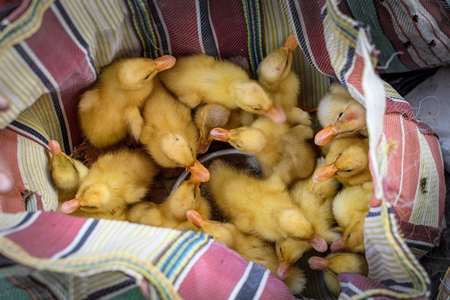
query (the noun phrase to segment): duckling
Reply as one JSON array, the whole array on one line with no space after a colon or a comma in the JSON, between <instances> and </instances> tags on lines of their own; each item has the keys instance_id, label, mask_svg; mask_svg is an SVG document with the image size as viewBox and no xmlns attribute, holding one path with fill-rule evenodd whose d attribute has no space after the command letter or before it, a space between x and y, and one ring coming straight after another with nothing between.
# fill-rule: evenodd
<instances>
[{"instance_id":1,"label":"duckling","mask_svg":"<svg viewBox=\"0 0 450 300\"><path fill-rule=\"evenodd\" d=\"M101 69L99 76L95 84L83 94L79 103L78 110L81 128L85 136L94 147L99 148L106 148L114 145L126 138L129 132L137 142L141 132L144 121L140 113L140 110L145 100L151 92L153 87L153 79L157 73L170 68L175 64L175 58L169 55L165 55L153 60L145 58L130 58L118 60Z\"/></svg>"},{"instance_id":2,"label":"duckling","mask_svg":"<svg viewBox=\"0 0 450 300\"><path fill-rule=\"evenodd\" d=\"M199 138L197 146L197 154L204 154L208 150L211 143L214 139L210 134L211 130L216 127L219 127L227 129L236 128L241 126L239 110L232 110L222 105L213 103L199 105L195 110L194 115L194 121L199 130Z\"/></svg>"},{"instance_id":3,"label":"duckling","mask_svg":"<svg viewBox=\"0 0 450 300\"><path fill-rule=\"evenodd\" d=\"M199 184L191 180L185 180L171 193L163 203L157 204L147 201L142 201L132 205L127 211L127 220L134 223L146 224L152 226L165 227L180 230L198 230L186 217L186 212L189 210L198 210L203 215L209 217L211 213L211 207L208 201L204 198L201 195Z\"/></svg>"},{"instance_id":4,"label":"duckling","mask_svg":"<svg viewBox=\"0 0 450 300\"><path fill-rule=\"evenodd\" d=\"M342 273L350 273L359 274L364 276L368 276L368 264L364 256L353 253L343 253L330 253L325 258L316 256L311 256L308 260L310 267L315 270L323 270L323 279L328 289L337 297L341 292L341 287L337 276Z\"/></svg>"},{"instance_id":5,"label":"duckling","mask_svg":"<svg viewBox=\"0 0 450 300\"><path fill-rule=\"evenodd\" d=\"M320 101L317 111L317 117L323 129L316 134L315 139L315 143L320 146L323 146L327 144L336 137L362 136L367 137L368 135L366 123L366 111L365 107L354 99L343 85L336 81L331 84L328 93L327 91Z\"/></svg>"},{"instance_id":6,"label":"duckling","mask_svg":"<svg viewBox=\"0 0 450 300\"><path fill-rule=\"evenodd\" d=\"M243 257L248 260L261 265L273 273L272 274L277 275L278 261L273 244L254 235L246 233L237 228L233 223L223 223L215 221L207 220L195 210L188 210L186 214L187 219L193 224L207 234L212 236L215 240L224 244L231 249L237 252ZM303 270L297 267L293 267L288 277L281 279L289 288L293 294L298 294L303 290L306 283L306 278Z\"/></svg>"},{"instance_id":7,"label":"duckling","mask_svg":"<svg viewBox=\"0 0 450 300\"><path fill-rule=\"evenodd\" d=\"M258 68L258 81L272 99L275 106L280 107L286 112L287 120L291 125L296 125L301 124L311 126L310 114L298 107L298 100L301 84L297 75L292 69L292 61L293 53L298 45L294 34L291 34L286 40L282 47L278 48L263 59Z\"/></svg>"},{"instance_id":8,"label":"duckling","mask_svg":"<svg viewBox=\"0 0 450 300\"><path fill-rule=\"evenodd\" d=\"M309 242L316 250L324 252L328 247L324 239L317 235L310 221L305 217L303 213L292 201L287 191L286 186L277 175L263 180L229 165L221 160L214 160L210 166L211 179L206 184L207 189L220 210L241 230L247 233L256 235L268 241L274 241L285 238L293 238Z\"/></svg>"},{"instance_id":9,"label":"duckling","mask_svg":"<svg viewBox=\"0 0 450 300\"><path fill-rule=\"evenodd\" d=\"M314 171L313 181L317 182L322 182L334 177L344 186L357 185L365 182L372 181L372 175L369 167L368 152L369 151L368 138L362 138L348 137L334 140L330 146L325 159L327 165Z\"/></svg>"},{"instance_id":10,"label":"duckling","mask_svg":"<svg viewBox=\"0 0 450 300\"><path fill-rule=\"evenodd\" d=\"M90 169L88 174L81 183L74 199L62 203L60 211L67 214L72 213L76 215L90 216L94 217L99 216L107 217L113 219L125 219L125 208L129 205L139 201L146 195L153 180L156 175L160 170L149 155L143 150L122 149L117 151L107 153L100 156Z\"/></svg>"},{"instance_id":11,"label":"duckling","mask_svg":"<svg viewBox=\"0 0 450 300\"><path fill-rule=\"evenodd\" d=\"M308 178L303 180L299 180L293 184L289 192L294 203L302 210L305 215L312 223L317 234L323 238L329 244L338 240L341 236L334 227L335 220L333 215L332 208L333 200L339 190L340 184L335 178L319 183L312 182L312 175ZM310 250L312 246L306 242L290 239L276 241L276 250L280 263L279 274L289 274L289 267L302 257L304 253ZM317 159L316 169L323 167L325 164L325 159L321 157Z\"/></svg>"},{"instance_id":12,"label":"duckling","mask_svg":"<svg viewBox=\"0 0 450 300\"><path fill-rule=\"evenodd\" d=\"M240 66L229 61L224 60L202 53L199 54L177 58L177 63L173 68L160 74L163 82L171 92L177 96L178 100L191 108L195 108L201 103L214 103L223 105L230 109L235 109L240 108L250 113L260 115L264 115L277 122L285 122L286 116L282 109L274 107L273 102L257 81L251 79L246 71Z\"/></svg>"},{"instance_id":13,"label":"duckling","mask_svg":"<svg viewBox=\"0 0 450 300\"><path fill-rule=\"evenodd\" d=\"M191 117L191 109L177 100L161 83L156 77L152 94L146 101L143 109L144 125L139 141L144 145L147 151L159 165L165 168L175 168L180 167L188 169L191 173L195 175L199 181L204 182L209 180L209 172L196 158L198 135L198 130Z\"/></svg>"},{"instance_id":14,"label":"duckling","mask_svg":"<svg viewBox=\"0 0 450 300\"><path fill-rule=\"evenodd\" d=\"M50 152L52 155L50 159L50 174L53 182L58 189L59 202L62 202L74 198L81 182L86 176L88 174L89 170L82 162L75 159L62 152L60 145L56 140L51 140L48 145Z\"/></svg>"},{"instance_id":15,"label":"duckling","mask_svg":"<svg viewBox=\"0 0 450 300\"><path fill-rule=\"evenodd\" d=\"M253 122L251 126L244 126L229 130L221 128L214 128L211 132L212 137L217 140L228 142L231 146L240 151L245 153L252 154L257 160L261 168L264 177L268 177L275 173L288 185L295 180L308 177L313 173L315 164L316 153L312 145L306 140L314 135L311 127L303 125L299 125L291 127L286 123L275 123L267 118L259 118Z\"/></svg>"},{"instance_id":16,"label":"duckling","mask_svg":"<svg viewBox=\"0 0 450 300\"><path fill-rule=\"evenodd\" d=\"M341 238L331 244L330 249L334 252L344 250L357 253L365 253L364 236L364 226L365 218L369 211L369 204L374 195L374 191L372 182L367 182L363 184L346 187L339 192L334 199L332 206L333 214L339 226L343 231Z\"/></svg>"}]
</instances>

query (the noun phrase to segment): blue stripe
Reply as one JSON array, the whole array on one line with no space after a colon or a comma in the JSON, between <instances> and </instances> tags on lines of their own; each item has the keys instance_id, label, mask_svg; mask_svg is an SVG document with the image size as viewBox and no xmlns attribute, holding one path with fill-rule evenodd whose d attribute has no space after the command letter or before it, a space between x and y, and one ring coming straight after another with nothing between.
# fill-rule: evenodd
<instances>
[{"instance_id":1,"label":"blue stripe","mask_svg":"<svg viewBox=\"0 0 450 300\"><path fill-rule=\"evenodd\" d=\"M399 283L392 279L387 279L385 280L381 280L380 283L385 285L389 287L392 286L396 285L399 286L410 288L412 289L414 286L412 282L407 282Z\"/></svg>"},{"instance_id":2,"label":"blue stripe","mask_svg":"<svg viewBox=\"0 0 450 300\"><path fill-rule=\"evenodd\" d=\"M87 52L87 58L91 66L91 70L94 70L96 77L95 75L96 78L98 74L95 65L96 67L95 62L90 49L89 45L78 30L70 18L60 1L58 0L54 2L57 9L58 9L66 24L69 28L77 40Z\"/></svg>"},{"instance_id":3,"label":"blue stripe","mask_svg":"<svg viewBox=\"0 0 450 300\"><path fill-rule=\"evenodd\" d=\"M417 244L413 242L406 242L409 248L414 248L428 252L429 252L434 248L434 244L433 246L429 246L421 244Z\"/></svg>"},{"instance_id":4,"label":"blue stripe","mask_svg":"<svg viewBox=\"0 0 450 300\"><path fill-rule=\"evenodd\" d=\"M130 286L135 285L136 285L136 280L132 278L131 278L111 286L108 286L102 289L98 290L93 293L90 294L83 298L81 299L91 300L89 299L95 300L107 295L114 294Z\"/></svg>"},{"instance_id":5,"label":"blue stripe","mask_svg":"<svg viewBox=\"0 0 450 300\"><path fill-rule=\"evenodd\" d=\"M259 288L261 284L261 281L267 269L258 264L250 262L252 265L252 267L248 275L247 279L241 288L235 299L238 300L243 300L252 299L255 297L256 293Z\"/></svg>"},{"instance_id":6,"label":"blue stripe","mask_svg":"<svg viewBox=\"0 0 450 300\"><path fill-rule=\"evenodd\" d=\"M203 45L206 53L213 56L219 56L218 50L216 46L212 29L210 22L209 15L209 11L208 0L198 0L200 11L201 33Z\"/></svg>"},{"instance_id":7,"label":"blue stripe","mask_svg":"<svg viewBox=\"0 0 450 300\"><path fill-rule=\"evenodd\" d=\"M356 291L351 288L352 287L346 286L342 286L341 284L341 293L344 293L342 294L349 296L347 297L351 297L361 292L359 291L361 290Z\"/></svg>"},{"instance_id":8,"label":"blue stripe","mask_svg":"<svg viewBox=\"0 0 450 300\"><path fill-rule=\"evenodd\" d=\"M163 54L171 54L169 52L168 37L166 36L163 24L164 24L164 21L160 19L160 17L158 14L157 8L153 0L148 0L149 12L150 12L153 23L156 27L156 29L161 40ZM145 36L150 36L150 38L152 38L150 34L150 27L149 25L147 26L148 30ZM155 44L156 46L156 41ZM152 57L155 58L157 57Z\"/></svg>"},{"instance_id":9,"label":"blue stripe","mask_svg":"<svg viewBox=\"0 0 450 300\"><path fill-rule=\"evenodd\" d=\"M370 210L367 216L368 217L379 217L380 215L380 211L376 212L372 212Z\"/></svg>"},{"instance_id":10,"label":"blue stripe","mask_svg":"<svg viewBox=\"0 0 450 300\"><path fill-rule=\"evenodd\" d=\"M50 92L50 95L54 109L55 110L62 136L63 141L62 146L64 152L69 154L71 151L69 145L68 135L66 126L62 111L56 91L56 87L54 87L50 81L33 60L26 52L23 48L21 44L17 44L13 46L31 69L38 77L45 86ZM37 133L35 130L22 129L32 134L33 130L36 134ZM42 135L38 139L45 140Z\"/></svg>"},{"instance_id":11,"label":"blue stripe","mask_svg":"<svg viewBox=\"0 0 450 300\"><path fill-rule=\"evenodd\" d=\"M78 243L71 251L64 255L59 258L65 258L69 256L77 251L83 246L87 239L93 231L97 225L99 221L97 220L92 220L90 225L88 229L84 232L82 237Z\"/></svg>"},{"instance_id":12,"label":"blue stripe","mask_svg":"<svg viewBox=\"0 0 450 300\"><path fill-rule=\"evenodd\" d=\"M346 73L347 73L353 64L354 64L353 59L355 55L355 49L351 47L347 47L348 51L347 50L346 61L339 75L341 83L346 83L345 78Z\"/></svg>"},{"instance_id":13,"label":"blue stripe","mask_svg":"<svg viewBox=\"0 0 450 300\"><path fill-rule=\"evenodd\" d=\"M34 212L28 212L30 213L26 213L22 220L19 223L12 227L7 228L0 230L0 232L10 231L11 230L17 228L21 226L30 220L30 219L34 214Z\"/></svg>"},{"instance_id":14,"label":"blue stripe","mask_svg":"<svg viewBox=\"0 0 450 300\"><path fill-rule=\"evenodd\" d=\"M296 34L298 37L299 46L300 46L302 50L309 62L313 65L317 67L314 62L308 48L308 44L306 43L306 39L303 33L303 28L302 28L299 15L295 5L295 0L289 0L288 7L289 5L289 9L293 21Z\"/></svg>"},{"instance_id":15,"label":"blue stripe","mask_svg":"<svg viewBox=\"0 0 450 300\"><path fill-rule=\"evenodd\" d=\"M259 25L258 26L259 21L258 16L258 10L257 6L255 2L251 0L247 1L244 0L244 8L246 12L248 17L247 24L249 36L249 58L252 62L250 65L252 69L252 73L255 78L257 73L256 70L258 65L262 60L263 58L261 54L261 49L260 45L261 45L260 35L258 31Z\"/></svg>"},{"instance_id":16,"label":"blue stripe","mask_svg":"<svg viewBox=\"0 0 450 300\"><path fill-rule=\"evenodd\" d=\"M192 249L194 247L205 240L205 234L200 232L188 231L182 239L176 242L176 247L170 249L171 253L165 260L160 269L166 276L167 278L171 278L174 274L178 267L182 262L183 259ZM176 259L176 263L172 265L168 264L173 262L174 259Z\"/></svg>"},{"instance_id":17,"label":"blue stripe","mask_svg":"<svg viewBox=\"0 0 450 300\"><path fill-rule=\"evenodd\" d=\"M33 128L26 125L16 120L13 120L8 127L12 128L14 127L19 129L28 133L35 138L39 140L44 144L47 145L48 143L48 141L46 137L45 137L39 132Z\"/></svg>"}]
</instances>

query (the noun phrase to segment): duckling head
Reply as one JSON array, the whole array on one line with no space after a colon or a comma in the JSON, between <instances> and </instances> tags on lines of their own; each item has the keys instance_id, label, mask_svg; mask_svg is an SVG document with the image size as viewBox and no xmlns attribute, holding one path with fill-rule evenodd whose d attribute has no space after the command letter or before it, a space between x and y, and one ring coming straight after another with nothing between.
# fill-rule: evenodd
<instances>
[{"instance_id":1,"label":"duckling head","mask_svg":"<svg viewBox=\"0 0 450 300\"><path fill-rule=\"evenodd\" d=\"M157 73L170 68L174 65L176 61L175 57L169 55L165 55L155 59L141 58L130 58L122 59L112 64L101 72L100 77L102 84L107 84L109 83L119 87L124 90L132 91L150 87L151 89L153 79Z\"/></svg>"},{"instance_id":2,"label":"duckling head","mask_svg":"<svg viewBox=\"0 0 450 300\"><path fill-rule=\"evenodd\" d=\"M273 102L268 95L264 90L257 82L253 80L249 80L245 81L236 80L230 84L230 88L231 94L234 99L237 106L246 111L252 114L260 115L264 115L274 121L274 122L281 123L286 121L286 114L283 109L277 107L273 105Z\"/></svg>"},{"instance_id":3,"label":"duckling head","mask_svg":"<svg viewBox=\"0 0 450 300\"><path fill-rule=\"evenodd\" d=\"M65 202L61 205L61 212L69 214L77 210L79 210L90 213L107 212L113 213L118 208L125 205L122 201L117 201L120 197L114 201L114 196L110 188L106 185L102 183L94 183L81 187L75 196L75 199L70 200Z\"/></svg>"},{"instance_id":4,"label":"duckling head","mask_svg":"<svg viewBox=\"0 0 450 300\"><path fill-rule=\"evenodd\" d=\"M292 53L298 45L294 35L290 35L282 47L278 48L263 59L259 66L258 71L259 80L269 85L277 84L286 78L291 70L292 60Z\"/></svg>"},{"instance_id":5,"label":"duckling head","mask_svg":"<svg viewBox=\"0 0 450 300\"><path fill-rule=\"evenodd\" d=\"M279 262L279 266L277 272L277 277L284 281L289 275L290 270L290 266L303 256L304 253L313 247L306 241L301 241L293 239L283 239L276 241L275 246L276 251Z\"/></svg>"},{"instance_id":6,"label":"duckling head","mask_svg":"<svg viewBox=\"0 0 450 300\"><path fill-rule=\"evenodd\" d=\"M197 145L197 154L203 154L208 150L211 143L214 139L210 134L210 131L214 128L219 127L223 127L228 121L230 117L231 113L230 109L220 104L208 103L196 109L194 117L194 121L197 126L199 130L199 139Z\"/></svg>"},{"instance_id":7,"label":"duckling head","mask_svg":"<svg viewBox=\"0 0 450 300\"><path fill-rule=\"evenodd\" d=\"M173 192L166 201L170 206L169 208L173 215L177 220L184 220L186 217L186 211L193 209L197 209L200 201L200 188L198 183L193 180L189 179L182 182Z\"/></svg>"}]
</instances>

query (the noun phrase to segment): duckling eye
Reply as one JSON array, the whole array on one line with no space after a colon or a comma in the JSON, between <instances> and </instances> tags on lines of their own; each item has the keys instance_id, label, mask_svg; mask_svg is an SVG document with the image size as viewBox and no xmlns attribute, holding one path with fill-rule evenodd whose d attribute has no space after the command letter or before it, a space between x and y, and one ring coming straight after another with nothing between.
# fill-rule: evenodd
<instances>
[{"instance_id":1,"label":"duckling eye","mask_svg":"<svg viewBox=\"0 0 450 300\"><path fill-rule=\"evenodd\" d=\"M342 170L342 172L347 172L347 173L352 171L352 169L347 169L349 170Z\"/></svg>"},{"instance_id":2,"label":"duckling eye","mask_svg":"<svg viewBox=\"0 0 450 300\"><path fill-rule=\"evenodd\" d=\"M252 110L257 111L261 110L261 108L259 107L252 107Z\"/></svg>"},{"instance_id":3,"label":"duckling eye","mask_svg":"<svg viewBox=\"0 0 450 300\"><path fill-rule=\"evenodd\" d=\"M339 116L338 114L338 118L339 120L342 116L344 112L340 112Z\"/></svg>"},{"instance_id":4,"label":"duckling eye","mask_svg":"<svg viewBox=\"0 0 450 300\"><path fill-rule=\"evenodd\" d=\"M97 209L97 207L95 206L89 206L90 209Z\"/></svg>"},{"instance_id":5,"label":"duckling eye","mask_svg":"<svg viewBox=\"0 0 450 300\"><path fill-rule=\"evenodd\" d=\"M237 148L241 148L241 146L239 144L235 144Z\"/></svg>"},{"instance_id":6,"label":"duckling eye","mask_svg":"<svg viewBox=\"0 0 450 300\"><path fill-rule=\"evenodd\" d=\"M175 161L174 162L177 166L181 166L181 164L179 162Z\"/></svg>"},{"instance_id":7,"label":"duckling eye","mask_svg":"<svg viewBox=\"0 0 450 300\"><path fill-rule=\"evenodd\" d=\"M350 238L351 236L351 234L348 234L347 238Z\"/></svg>"}]
</instances>

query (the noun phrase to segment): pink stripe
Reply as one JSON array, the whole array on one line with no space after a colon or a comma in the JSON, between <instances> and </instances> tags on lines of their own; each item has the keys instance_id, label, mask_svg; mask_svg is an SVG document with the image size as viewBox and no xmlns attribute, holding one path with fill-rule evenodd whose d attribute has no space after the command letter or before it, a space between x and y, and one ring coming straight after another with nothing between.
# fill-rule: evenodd
<instances>
[{"instance_id":1,"label":"pink stripe","mask_svg":"<svg viewBox=\"0 0 450 300\"><path fill-rule=\"evenodd\" d=\"M29 7L32 1L30 0L22 0L20 1L13 1L16 2L22 2L19 6L12 11L7 17L8 21L12 22L11 23L18 19L19 17L23 15L23 14Z\"/></svg>"},{"instance_id":2,"label":"pink stripe","mask_svg":"<svg viewBox=\"0 0 450 300\"><path fill-rule=\"evenodd\" d=\"M52 10L48 10L45 14L43 19L42 26L37 33L28 39L27 42L37 57L51 75L57 84L56 89L61 91L61 97L68 123L69 123L69 130L72 136L72 143L77 144L82 142L80 129L78 125L77 110L78 100L84 90L94 82L95 78L90 68L85 54L74 42L71 37L55 15ZM48 48L52 48L52 55L48 55ZM58 39L53 38L57 35Z\"/></svg>"},{"instance_id":3,"label":"pink stripe","mask_svg":"<svg viewBox=\"0 0 450 300\"><path fill-rule=\"evenodd\" d=\"M27 193L21 175L18 163L17 150L18 152L18 138L17 134L12 131L13 130L5 129L0 131L0 155L3 155L5 161L9 163L9 167L12 173L15 185L13 189L9 193L5 194L0 194L0 199L1 211L7 213L14 213L21 212L25 211L25 207L24 202L22 195Z\"/></svg>"},{"instance_id":4,"label":"pink stripe","mask_svg":"<svg viewBox=\"0 0 450 300\"><path fill-rule=\"evenodd\" d=\"M211 246L197 262L190 271L180 287L179 292L184 299L217 299L229 296L242 276L249 262L239 256L236 252L230 250L222 244L215 242ZM221 272L224 268L228 272Z\"/></svg>"},{"instance_id":5,"label":"pink stripe","mask_svg":"<svg viewBox=\"0 0 450 300\"><path fill-rule=\"evenodd\" d=\"M79 233L80 230L87 220L88 219L75 217L53 212L43 212L38 217L30 226L19 231L7 235L5 236L19 245L32 256L39 258L50 258L55 254L63 250L71 244Z\"/></svg>"},{"instance_id":6,"label":"pink stripe","mask_svg":"<svg viewBox=\"0 0 450 300\"><path fill-rule=\"evenodd\" d=\"M219 51L221 57L226 58L241 56L246 58L248 57L247 36L247 28L242 9L242 2L238 0L230 0L226 1L218 0L209 0L210 9L211 23L216 34ZM233 31L229 29L233 27Z\"/></svg>"},{"instance_id":7,"label":"pink stripe","mask_svg":"<svg viewBox=\"0 0 450 300\"><path fill-rule=\"evenodd\" d=\"M199 41L198 32L197 15L195 1L182 1L158 0L158 5L161 11L162 17L167 28L172 48L172 55L188 55L202 52Z\"/></svg>"},{"instance_id":8,"label":"pink stripe","mask_svg":"<svg viewBox=\"0 0 450 300\"><path fill-rule=\"evenodd\" d=\"M403 133L400 122L401 115L397 114L386 114L384 118L384 131L387 142L394 140L396 143L396 148L389 154L388 161L388 172L386 180L386 198L388 202L394 206L401 220L405 221L409 221L413 209L416 191L419 178L420 160L420 149L416 124L403 118Z\"/></svg>"}]
</instances>

